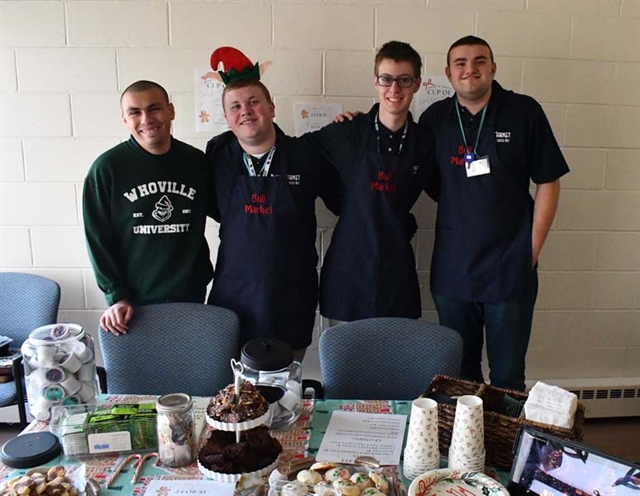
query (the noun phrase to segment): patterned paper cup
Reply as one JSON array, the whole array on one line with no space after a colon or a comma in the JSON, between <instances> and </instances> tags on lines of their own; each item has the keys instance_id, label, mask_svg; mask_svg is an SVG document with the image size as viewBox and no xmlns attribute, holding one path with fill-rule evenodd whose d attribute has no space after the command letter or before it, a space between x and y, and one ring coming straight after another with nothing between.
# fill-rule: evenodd
<instances>
[{"instance_id":1,"label":"patterned paper cup","mask_svg":"<svg viewBox=\"0 0 640 496\"><path fill-rule=\"evenodd\" d=\"M439 456L438 433L438 425L437 402L428 398L420 398L413 401L406 443L405 452L413 456L418 456L429 459Z\"/></svg>"},{"instance_id":2,"label":"patterned paper cup","mask_svg":"<svg viewBox=\"0 0 640 496\"><path fill-rule=\"evenodd\" d=\"M439 468L440 459L427 463L414 465L405 461L402 468L404 477L409 480L413 480L418 477L422 474L431 470Z\"/></svg>"},{"instance_id":3,"label":"patterned paper cup","mask_svg":"<svg viewBox=\"0 0 640 496\"><path fill-rule=\"evenodd\" d=\"M485 468L485 462L486 452L483 452L479 457L468 457L454 448L449 450L448 461L448 467L451 469L478 472L483 472Z\"/></svg>"},{"instance_id":4,"label":"patterned paper cup","mask_svg":"<svg viewBox=\"0 0 640 496\"><path fill-rule=\"evenodd\" d=\"M405 456L403 462L403 470L406 474L408 472L413 474L418 475L425 472L425 471L432 470L439 467L440 463L440 457L429 459L418 457Z\"/></svg>"},{"instance_id":5,"label":"patterned paper cup","mask_svg":"<svg viewBox=\"0 0 640 496\"><path fill-rule=\"evenodd\" d=\"M476 396L467 395L458 398L455 415L450 448L463 455L468 458L478 458L484 451L484 428L483 405L482 399Z\"/></svg>"}]
</instances>

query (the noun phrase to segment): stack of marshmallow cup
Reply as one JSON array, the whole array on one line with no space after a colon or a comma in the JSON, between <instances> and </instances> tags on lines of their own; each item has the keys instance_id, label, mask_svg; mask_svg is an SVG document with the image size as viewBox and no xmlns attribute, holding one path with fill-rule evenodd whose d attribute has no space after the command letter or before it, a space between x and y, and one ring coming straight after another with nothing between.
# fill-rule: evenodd
<instances>
[{"instance_id":1,"label":"stack of marshmallow cup","mask_svg":"<svg viewBox=\"0 0 640 496\"><path fill-rule=\"evenodd\" d=\"M437 402L428 398L420 398L413 401L406 444L403 456L403 472L406 479L413 480L425 472L439 468L440 462L440 456L438 436L438 417Z\"/></svg>"},{"instance_id":2,"label":"stack of marshmallow cup","mask_svg":"<svg viewBox=\"0 0 640 496\"><path fill-rule=\"evenodd\" d=\"M448 468L465 471L484 472L486 453L484 443L484 426L483 403L481 398L471 395L466 395L458 397L450 447L448 457Z\"/></svg>"}]
</instances>

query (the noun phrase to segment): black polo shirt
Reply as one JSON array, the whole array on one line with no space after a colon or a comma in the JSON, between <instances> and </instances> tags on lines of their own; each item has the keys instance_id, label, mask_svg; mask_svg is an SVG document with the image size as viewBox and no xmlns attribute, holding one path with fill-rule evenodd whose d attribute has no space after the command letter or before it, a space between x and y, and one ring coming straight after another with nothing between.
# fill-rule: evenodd
<instances>
[{"instance_id":1,"label":"black polo shirt","mask_svg":"<svg viewBox=\"0 0 640 496\"><path fill-rule=\"evenodd\" d=\"M487 128L495 128L495 140L498 158L515 176L518 181L525 189L529 188L530 180L537 184L552 182L568 172L569 168L563 156L542 108L533 98L503 89L499 83L494 81L492 87L492 94L488 104L482 133L486 132ZM437 139L438 132L456 133L462 147L464 144L456 113L454 96L435 103L425 110L420 119L420 126ZM481 119L482 110L473 116L466 108L460 106L460 115L469 145L475 143ZM480 149L475 151L477 157L486 155L487 151ZM438 164L447 168L448 164ZM462 160L464 154L459 154Z\"/></svg>"}]
</instances>

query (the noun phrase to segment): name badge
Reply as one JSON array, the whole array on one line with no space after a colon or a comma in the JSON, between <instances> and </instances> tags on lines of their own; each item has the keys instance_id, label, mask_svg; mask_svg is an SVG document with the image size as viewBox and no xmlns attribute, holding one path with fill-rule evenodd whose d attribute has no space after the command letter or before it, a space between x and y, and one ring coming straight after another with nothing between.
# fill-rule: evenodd
<instances>
[{"instance_id":1,"label":"name badge","mask_svg":"<svg viewBox=\"0 0 640 496\"><path fill-rule=\"evenodd\" d=\"M489 156L484 156L486 157L481 157L471 162L466 164L465 170L466 170L467 177L472 177L491 173L490 169Z\"/></svg>"}]
</instances>

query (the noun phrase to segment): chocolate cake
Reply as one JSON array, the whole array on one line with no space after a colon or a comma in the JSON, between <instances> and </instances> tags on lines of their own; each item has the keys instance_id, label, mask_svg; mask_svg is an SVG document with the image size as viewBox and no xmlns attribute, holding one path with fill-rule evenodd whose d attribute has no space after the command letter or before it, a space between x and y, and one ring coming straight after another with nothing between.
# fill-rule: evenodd
<instances>
[{"instance_id":1,"label":"chocolate cake","mask_svg":"<svg viewBox=\"0 0 640 496\"><path fill-rule=\"evenodd\" d=\"M257 418L268 412L269 404L255 387L249 381L244 381L240 386L240 397L238 402L236 402L235 391L235 387L232 383L217 394L211 401L208 407L207 412L209 417L216 421L231 423L238 423Z\"/></svg>"},{"instance_id":2,"label":"chocolate cake","mask_svg":"<svg viewBox=\"0 0 640 496\"><path fill-rule=\"evenodd\" d=\"M232 432L216 430L212 431L210 437L198 454L198 461L205 468L214 472L231 474L255 472L273 463L282 451L282 447L278 440L270 436L266 426L259 426L241 433L240 443L236 443L236 434Z\"/></svg>"}]
</instances>

